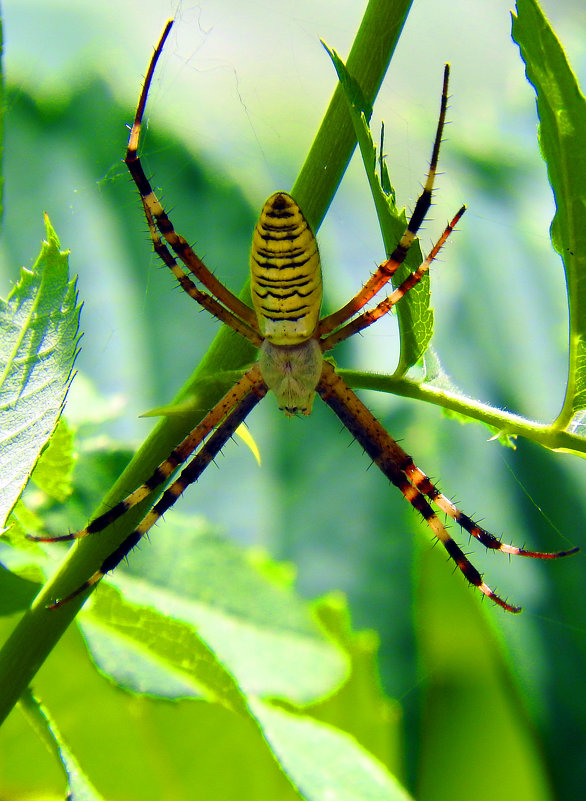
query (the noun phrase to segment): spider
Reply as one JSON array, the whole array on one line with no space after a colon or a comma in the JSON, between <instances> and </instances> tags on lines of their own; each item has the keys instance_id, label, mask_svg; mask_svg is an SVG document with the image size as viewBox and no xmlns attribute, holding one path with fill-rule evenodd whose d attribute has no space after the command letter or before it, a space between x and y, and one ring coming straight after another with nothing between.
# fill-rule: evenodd
<instances>
[{"instance_id":1,"label":"spider","mask_svg":"<svg viewBox=\"0 0 586 801\"><path fill-rule=\"evenodd\" d=\"M167 488L139 524L102 563L99 569L73 592L49 605L56 609L97 584L105 574L113 570L190 485L195 482L260 400L271 390L285 415L310 414L316 393L331 408L377 466L421 515L469 583L510 613L521 611L496 594L484 581L433 510L432 503L488 548L509 554L552 560L575 552L578 548L556 553L533 552L503 543L458 509L415 464L413 460L389 434L323 356L337 344L364 329L389 312L411 288L420 281L466 209L461 207L421 265L372 310L361 310L389 281L403 262L430 207L447 107L449 67L445 68L439 116L428 175L407 227L393 252L349 302L333 314L320 318L322 283L317 241L298 205L286 191L274 193L265 203L254 232L250 260L253 309L230 292L209 270L173 226L146 177L137 153L146 102L155 68L174 21L169 21L151 58L129 137L125 161L139 192L155 252L175 276L183 290L210 313L259 348L259 358L158 467L142 486L77 532L55 537L30 537L44 542L69 541L100 532L158 489L184 464L181 474ZM177 258L207 291L200 290L181 267Z\"/></svg>"}]
</instances>

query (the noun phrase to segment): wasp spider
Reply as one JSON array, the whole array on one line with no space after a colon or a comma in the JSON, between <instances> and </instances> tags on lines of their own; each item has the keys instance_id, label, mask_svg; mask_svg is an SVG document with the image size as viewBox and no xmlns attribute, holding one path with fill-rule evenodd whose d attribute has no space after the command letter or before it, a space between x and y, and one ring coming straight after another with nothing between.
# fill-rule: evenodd
<instances>
[{"instance_id":1,"label":"wasp spider","mask_svg":"<svg viewBox=\"0 0 586 801\"><path fill-rule=\"evenodd\" d=\"M150 185L137 154L143 116L153 72L173 23L169 20L150 62L131 131L125 161L141 197L155 252L176 277L182 289L211 314L249 340L259 351L258 359L143 484L122 501L77 532L53 538L36 538L46 541L75 540L101 531L165 484L179 467L184 467L140 523L108 557L86 582L51 606L58 607L98 583L105 573L111 572L190 485L195 482L259 401L271 390L285 415L310 414L315 393L332 409L378 467L421 515L468 581L504 609L513 612L521 611L497 595L486 583L441 522L432 506L446 514L486 547L506 554L548 559L560 558L579 549L553 553L533 552L503 543L458 509L418 467L323 357L335 345L369 326L386 313L422 278L465 210L462 206L421 265L370 311L361 310L387 284L404 260L430 205L447 105L448 66L445 70L441 106L429 172L408 225L392 253L350 301L336 312L320 319L322 280L317 241L296 201L284 191L273 194L264 204L253 237L250 261L253 309L231 293L209 270L173 226ZM198 289L179 262L205 287Z\"/></svg>"}]
</instances>

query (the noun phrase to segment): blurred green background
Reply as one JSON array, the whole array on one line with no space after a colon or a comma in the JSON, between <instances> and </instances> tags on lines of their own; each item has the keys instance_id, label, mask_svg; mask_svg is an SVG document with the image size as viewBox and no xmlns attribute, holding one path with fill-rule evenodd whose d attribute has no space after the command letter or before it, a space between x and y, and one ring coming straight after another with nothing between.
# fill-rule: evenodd
<instances>
[{"instance_id":1,"label":"blurred green background","mask_svg":"<svg viewBox=\"0 0 586 801\"><path fill-rule=\"evenodd\" d=\"M251 231L264 197L279 188L290 189L335 85L335 74L319 38L345 57L364 9L362 2L276 4L210 0L197 3L143 2L139 17L134 3L16 1L3 3L6 126L3 234L0 249L3 297L21 265L32 264L43 234L42 211L47 211L79 277L84 336L77 369L117 411L101 431L134 448L152 426L138 414L170 400L207 347L217 326L182 295L152 255L138 200L121 161L142 75L166 18L177 18L150 95L143 159L176 224L210 266L236 292L245 280ZM557 798L578 798L586 783L585 608L583 555L556 565L513 561L474 548L474 562L503 595L524 606L523 616L509 616L473 598L400 495L388 487L321 403L309 419L285 420L270 398L252 414L248 424L263 456L260 469L246 448L232 446L181 504L181 513L206 516L240 543L265 546L273 557L297 564L299 591L310 598L338 588L348 594L355 626L379 631L382 685L404 708L408 784L423 798L467 798L482 764L513 758L522 744L510 741L507 717L465 687L476 657L486 659L503 647L494 671L506 672L511 694L546 758L540 782L552 781ZM437 113L444 61L452 63L451 102L436 203L421 238L425 249L463 201L470 209L433 272L432 284L436 321L435 347L446 372L469 395L546 422L562 407L566 370L567 309L562 266L547 237L554 206L537 146L534 96L511 35L508 2L415 2L375 109L373 131L384 118L389 169L400 202L412 207L427 166ZM444 418L439 410L399 398L364 393L371 408L448 496L506 540L545 551L585 544L586 470L583 461L519 442L516 452L489 441L486 429ZM384 254L360 159L355 157L320 232L327 309L347 300ZM339 365L392 373L399 349L395 318L388 318L335 353ZM584 3L563 1L543 5L582 84L586 73ZM440 788L428 778L449 762L449 751L459 772ZM469 729L456 731L450 713L460 703L469 712ZM85 412L78 381L67 414L74 420ZM493 751L473 747L480 729L487 728ZM443 742L435 771L421 771ZM513 786L499 789L499 798L521 798ZM481 618L490 637L476 637Z\"/></svg>"}]
</instances>

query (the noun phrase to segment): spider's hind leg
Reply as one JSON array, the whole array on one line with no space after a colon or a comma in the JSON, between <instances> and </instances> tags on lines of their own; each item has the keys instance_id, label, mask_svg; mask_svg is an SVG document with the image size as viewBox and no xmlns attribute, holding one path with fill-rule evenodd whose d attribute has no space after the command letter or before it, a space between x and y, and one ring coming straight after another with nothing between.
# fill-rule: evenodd
<instances>
[{"instance_id":1,"label":"spider's hind leg","mask_svg":"<svg viewBox=\"0 0 586 801\"><path fill-rule=\"evenodd\" d=\"M419 491L426 496L442 511L455 521L467 532L488 549L499 551L508 555L529 557L543 559L555 559L567 556L579 551L579 547L557 552L540 552L527 550L516 546L505 543L482 527L471 518L463 512L444 495L439 490L421 469L416 466L411 458L403 451L403 463L402 468L408 478ZM397 449L401 450L397 444Z\"/></svg>"},{"instance_id":2,"label":"spider's hind leg","mask_svg":"<svg viewBox=\"0 0 586 801\"><path fill-rule=\"evenodd\" d=\"M435 486L423 472L415 466L412 459L388 433L328 363L325 361L317 391L383 473L401 492L406 499L419 513L468 581L508 612L519 612L521 608L508 603L497 594L484 582L483 578L451 536L432 508L430 501L447 514L487 547L514 555L551 559L574 553L577 549L551 554L528 551L504 544L455 507Z\"/></svg>"},{"instance_id":3,"label":"spider's hind leg","mask_svg":"<svg viewBox=\"0 0 586 801\"><path fill-rule=\"evenodd\" d=\"M197 480L233 435L238 427L267 392L267 388L261 378L249 391L204 444L192 460L183 470L180 475L165 491L157 502L135 529L131 531L115 550L108 555L91 577L68 595L53 602L48 608L52 609L59 608L98 583L107 572L113 571L157 522L163 514L171 508L187 488Z\"/></svg>"},{"instance_id":4,"label":"spider's hind leg","mask_svg":"<svg viewBox=\"0 0 586 801\"><path fill-rule=\"evenodd\" d=\"M52 604L50 608L57 608L97 583L105 573L115 568L157 521L162 514L173 505L187 487L197 479L233 434L235 430L268 391L259 370L255 364L203 419L163 463L159 465L143 485L103 514L91 521L84 529L70 534L53 537L41 537L29 535L29 539L40 542L70 541L83 538L102 531L144 500L169 479L178 467L186 462L211 432L216 429L181 474L168 488L142 521L104 561L98 570L72 593Z\"/></svg>"}]
</instances>

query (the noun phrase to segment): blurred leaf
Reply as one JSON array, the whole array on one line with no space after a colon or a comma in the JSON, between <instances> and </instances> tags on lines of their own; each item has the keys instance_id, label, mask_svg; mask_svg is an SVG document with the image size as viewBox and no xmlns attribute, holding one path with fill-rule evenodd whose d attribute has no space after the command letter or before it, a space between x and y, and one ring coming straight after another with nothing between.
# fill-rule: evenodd
<instances>
[{"instance_id":1,"label":"blurred leaf","mask_svg":"<svg viewBox=\"0 0 586 801\"><path fill-rule=\"evenodd\" d=\"M262 701L254 700L251 707L262 726L268 741L278 757L285 771L294 784L308 801L319 801L330 798L339 801L408 801L411 797L395 778L379 764L348 735L328 725L306 716L296 715Z\"/></svg>"},{"instance_id":2,"label":"blurred leaf","mask_svg":"<svg viewBox=\"0 0 586 801\"><path fill-rule=\"evenodd\" d=\"M8 570L2 565L0 565L0 617L10 615L20 610L24 610L28 607L40 588L40 584L29 581Z\"/></svg>"},{"instance_id":3,"label":"blurred leaf","mask_svg":"<svg viewBox=\"0 0 586 801\"><path fill-rule=\"evenodd\" d=\"M27 690L21 698L20 703L31 725L53 755L61 761L68 783L68 801L100 801L103 797L92 786L63 740L55 724L51 719L47 711L37 699Z\"/></svg>"},{"instance_id":4,"label":"blurred leaf","mask_svg":"<svg viewBox=\"0 0 586 801\"><path fill-rule=\"evenodd\" d=\"M205 528L188 549L193 552L193 565L180 564L169 573L169 560L162 557L160 537L154 547L141 552L140 579L117 573L115 579L125 589L122 597L104 584L79 619L91 652L100 670L131 692L172 699L204 698L249 719L249 706L292 784L308 799L320 798L324 787L334 788L337 799L403 800L409 798L391 774L348 734L293 710L286 712L263 703L254 696L281 697L290 705L319 699L340 684L347 674L341 651L325 639L289 588L289 581L279 585L279 571L272 570L270 583L257 573L231 543L209 534ZM386 709L381 697L374 706L363 704L356 708L356 688L370 686L372 665L365 671L358 660L354 691L338 696L336 714L372 738L372 726L387 728L388 720L384 713L379 719L375 708ZM341 645L354 641L347 620L329 606L328 627ZM84 754L75 752L75 759L85 768ZM51 708L58 715L62 714L52 701ZM168 538L168 547L173 547L173 537ZM229 748L230 736L223 737Z\"/></svg>"},{"instance_id":5,"label":"blurred leaf","mask_svg":"<svg viewBox=\"0 0 586 801\"><path fill-rule=\"evenodd\" d=\"M403 716L399 703L385 695L381 685L378 662L380 642L379 634L373 630L354 631L351 626L350 615L346 598L340 593L333 593L316 603L316 612L321 623L348 655L351 661L351 670L347 680L336 692L308 708L308 713L319 719L353 735L361 745L374 755L396 776L402 778L404 770L403 737Z\"/></svg>"},{"instance_id":6,"label":"blurred leaf","mask_svg":"<svg viewBox=\"0 0 586 801\"><path fill-rule=\"evenodd\" d=\"M155 801L172 796L179 801L195 801L222 798L243 801L291 801L296 798L323 799L327 787L341 800L405 801L408 797L388 771L349 735L304 715L280 709L249 697L253 717L237 702L238 712L225 703L227 685L215 684L221 693L213 700L180 697L172 703L145 693L125 692L94 669L76 629L66 631L62 641L35 679L35 694L51 712L51 730L58 733L59 758L52 743L53 760L60 764L63 743L67 743L68 767L73 759L99 792L111 801ZM34 788L43 787L46 792L56 784L42 749L38 758L36 740L23 725L18 707L0 730L0 793L13 798L6 790L17 783L34 797ZM185 677L203 653L182 648L189 643L180 635L166 640L166 651L159 649L161 661L174 658L174 650L187 658L183 673ZM123 647L118 659L133 658ZM114 597L114 593L102 587L99 593ZM75 714L76 707L88 711L89 715ZM216 662L217 677L223 670ZM38 732L43 742L47 732ZM9 743L21 743L16 750Z\"/></svg>"},{"instance_id":7,"label":"blurred leaf","mask_svg":"<svg viewBox=\"0 0 586 801\"><path fill-rule=\"evenodd\" d=\"M32 271L22 269L20 282L12 289L7 301L0 301L0 390L3 410L0 414L0 474L3 478L0 496L0 523L4 522L19 496L42 450L56 426L72 376L72 368L77 353L79 313L74 281L69 281L66 254L61 252L56 234L46 218L47 240Z\"/></svg>"},{"instance_id":8,"label":"blurred leaf","mask_svg":"<svg viewBox=\"0 0 586 801\"><path fill-rule=\"evenodd\" d=\"M95 511L96 499L101 498L116 478L128 463L133 454L131 447L122 445L111 437L102 436L81 441L74 471L74 493L68 500L67 506L54 504L45 518L48 529L57 534L69 529L75 530L84 526Z\"/></svg>"},{"instance_id":9,"label":"blurred leaf","mask_svg":"<svg viewBox=\"0 0 586 801\"><path fill-rule=\"evenodd\" d=\"M171 680L176 676L184 676L184 695L203 695L210 700L218 701L233 710L246 715L246 707L232 676L226 671L192 625L185 621L184 604L178 599L164 598L161 592L150 593L150 605L143 605L102 586L97 603L93 604L88 626L82 626L90 651L98 666L120 685L134 691L154 695L164 687L157 675L152 674L149 663L160 665L160 671L169 670ZM162 697L176 697L175 681L163 689ZM187 690L191 683L191 693Z\"/></svg>"},{"instance_id":10,"label":"blurred leaf","mask_svg":"<svg viewBox=\"0 0 586 801\"><path fill-rule=\"evenodd\" d=\"M420 548L421 571L417 603L421 674L424 678L424 686L416 796L419 801L451 801L468 797L470 786L482 787L482 796L507 801L526 799L534 801L553 801L543 758L532 727L511 677L511 665L506 663L500 643L493 633L487 604L482 607L466 583L445 569L445 561L437 549ZM486 758L495 748L498 742L498 754Z\"/></svg>"},{"instance_id":11,"label":"blurred leaf","mask_svg":"<svg viewBox=\"0 0 586 801\"><path fill-rule=\"evenodd\" d=\"M568 385L563 409L557 423L566 427L575 413L586 408L586 204L584 200L584 187L586 183L586 101L557 38L535 0L517 0L517 16L513 15L513 37L518 44L526 67L527 78L535 88L537 96L537 108L540 121L539 142L556 202L556 212L551 227L552 241L565 266L570 312L569 348L570 352Z\"/></svg>"},{"instance_id":12,"label":"blurred leaf","mask_svg":"<svg viewBox=\"0 0 586 801\"><path fill-rule=\"evenodd\" d=\"M51 713L51 720L85 775L108 801L157 801L171 797L179 801L207 801L211 798L237 798L241 801L268 799L291 801L299 797L279 768L253 718L230 710L224 704L188 699L173 702L122 690L95 670L76 627L71 627L35 678L34 693ZM18 705L0 729L0 796L8 798L28 797L33 798L64 798L57 793L62 780L60 759L48 760L45 744L37 737L33 737Z\"/></svg>"},{"instance_id":13,"label":"blurred leaf","mask_svg":"<svg viewBox=\"0 0 586 801\"><path fill-rule=\"evenodd\" d=\"M51 498L62 503L70 496L73 490L72 481L72 475L75 462L73 440L73 432L67 424L64 418L60 418L48 444L41 454L31 475L32 480L36 486Z\"/></svg>"},{"instance_id":14,"label":"blurred leaf","mask_svg":"<svg viewBox=\"0 0 586 801\"><path fill-rule=\"evenodd\" d=\"M124 589L124 596L100 588L91 607L93 620L156 658L174 672L186 670L196 682L196 688L207 687L214 697L221 697L223 684L206 677L211 651L246 692L269 697L281 697L296 703L308 703L331 691L341 683L348 670L342 653L326 639L312 620L306 607L288 586L276 586L253 568L235 545L210 531L206 524L198 528L193 518L182 524L180 515L168 514L169 536L157 538L132 561L133 578L116 573L113 581ZM88 633L88 641L97 661L101 664L99 642ZM173 538L182 538L186 558L178 559ZM126 673L130 662L120 649L120 667ZM170 639L178 642L186 637L185 646L168 648ZM116 665L110 661L109 672L117 679ZM134 659L134 669L140 674L140 664ZM155 692L153 687L142 691Z\"/></svg>"}]
</instances>

